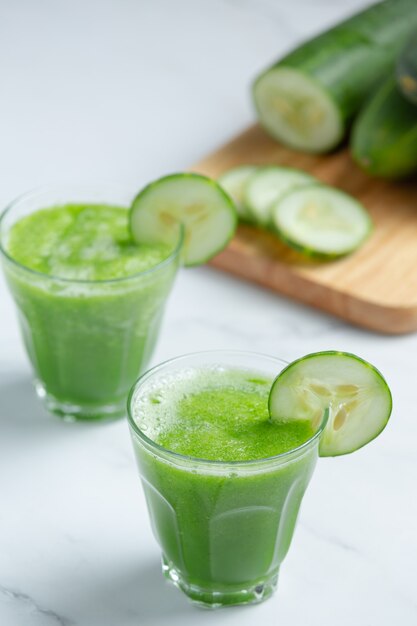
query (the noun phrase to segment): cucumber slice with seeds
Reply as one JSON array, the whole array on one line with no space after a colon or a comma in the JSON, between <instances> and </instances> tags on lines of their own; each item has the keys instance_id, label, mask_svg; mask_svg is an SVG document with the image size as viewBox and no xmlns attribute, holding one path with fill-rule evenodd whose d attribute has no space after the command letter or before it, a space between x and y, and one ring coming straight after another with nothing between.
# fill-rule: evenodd
<instances>
[{"instance_id":1,"label":"cucumber slice with seeds","mask_svg":"<svg viewBox=\"0 0 417 626\"><path fill-rule=\"evenodd\" d=\"M243 165L231 169L227 171L218 178L218 182L227 193L231 196L235 203L238 214L241 219L249 221L251 220L251 216L246 206L244 199L245 188L249 178L257 171L258 167L253 165Z\"/></svg>"},{"instance_id":2,"label":"cucumber slice with seeds","mask_svg":"<svg viewBox=\"0 0 417 626\"><path fill-rule=\"evenodd\" d=\"M341 115L337 104L325 89L307 75L295 69L288 67L276 67L261 75L255 84L253 89L255 103L260 121L271 136L298 150L320 153L330 149L339 143L344 133L344 121Z\"/></svg>"},{"instance_id":3,"label":"cucumber slice with seeds","mask_svg":"<svg viewBox=\"0 0 417 626\"><path fill-rule=\"evenodd\" d=\"M321 436L319 452L321 456L337 456L355 451L368 443L380 434L388 422L392 409L392 394L382 374L373 366L361 358L349 353L333 351L310 354L295 361L286 367L276 378L271 389L269 399L269 411L272 420L288 421L295 419L303 419L311 421L314 428L319 428L324 409L329 409L329 418Z\"/></svg>"},{"instance_id":4,"label":"cucumber slice with seeds","mask_svg":"<svg viewBox=\"0 0 417 626\"><path fill-rule=\"evenodd\" d=\"M357 249L369 235L372 229L372 221L367 211L360 203L350 196L338 190L319 184L314 184L291 191L271 207L272 222L281 238L290 246L307 255L325 258L333 258L345 255Z\"/></svg>"},{"instance_id":5,"label":"cucumber slice with seeds","mask_svg":"<svg viewBox=\"0 0 417 626\"><path fill-rule=\"evenodd\" d=\"M227 193L213 180L200 174L190 173L180 173L163 177L147 185L134 199L130 213L130 226L133 239L138 243L166 242L171 244L176 232L176 225L182 223L185 231L183 253L183 261L186 266L198 265L204 263L222 250L233 236L237 223L237 213L234 203Z\"/></svg>"},{"instance_id":6,"label":"cucumber slice with seeds","mask_svg":"<svg viewBox=\"0 0 417 626\"><path fill-rule=\"evenodd\" d=\"M245 189L244 199L249 211L256 223L261 226L267 226L270 224L271 216L270 208L272 203L277 201L290 190L304 186L317 181L314 177L302 171L288 167L276 166L267 166L259 168L248 180Z\"/></svg>"}]
</instances>

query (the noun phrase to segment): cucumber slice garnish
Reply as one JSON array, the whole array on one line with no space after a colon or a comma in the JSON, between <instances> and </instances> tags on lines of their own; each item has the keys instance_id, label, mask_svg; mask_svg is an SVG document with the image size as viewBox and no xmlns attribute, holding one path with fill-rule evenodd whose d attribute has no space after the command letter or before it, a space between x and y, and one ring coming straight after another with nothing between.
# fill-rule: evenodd
<instances>
[{"instance_id":1,"label":"cucumber slice garnish","mask_svg":"<svg viewBox=\"0 0 417 626\"><path fill-rule=\"evenodd\" d=\"M323 88L306 74L299 70L287 67L278 67L268 70L258 78L254 85L253 90L254 99L260 122L273 137L296 149L311 152L323 152L332 148L342 139L344 132L344 121L338 106L327 90Z\"/></svg>"},{"instance_id":2,"label":"cucumber slice garnish","mask_svg":"<svg viewBox=\"0 0 417 626\"><path fill-rule=\"evenodd\" d=\"M251 216L244 201L244 195L247 182L251 175L257 171L257 166L251 165L243 165L231 169L227 171L218 178L218 182L222 187L232 198L234 200L239 217L244 220L250 220Z\"/></svg>"},{"instance_id":3,"label":"cucumber slice garnish","mask_svg":"<svg viewBox=\"0 0 417 626\"><path fill-rule=\"evenodd\" d=\"M237 213L233 201L220 185L211 179L202 175L193 173L180 173L163 177L147 185L134 199L130 213L130 224L132 236L137 243L172 242L178 224L182 223L185 231L183 253L183 261L186 266L202 264L214 256L225 247L234 234L237 223Z\"/></svg>"},{"instance_id":4,"label":"cucumber slice garnish","mask_svg":"<svg viewBox=\"0 0 417 626\"><path fill-rule=\"evenodd\" d=\"M245 187L244 196L244 200L247 207L255 222L261 226L269 226L271 218L271 207L272 203L277 201L290 190L311 184L317 180L314 177L302 171L288 167L274 166L267 166L259 168L248 180Z\"/></svg>"},{"instance_id":5,"label":"cucumber slice garnish","mask_svg":"<svg viewBox=\"0 0 417 626\"><path fill-rule=\"evenodd\" d=\"M331 351L310 354L295 361L286 367L277 377L273 383L269 397L269 410L271 419L286 421L294 419L305 419L311 421L314 428L319 428L324 409L329 409L329 418L320 440L320 456L337 456L352 452L362 447L379 435L388 422L392 408L392 398L390 390L382 374L373 366L364 360L350 353Z\"/></svg>"},{"instance_id":6,"label":"cucumber slice garnish","mask_svg":"<svg viewBox=\"0 0 417 626\"><path fill-rule=\"evenodd\" d=\"M338 190L319 184L314 184L291 191L271 207L271 215L272 223L283 240L289 245L299 251L312 256L325 257L336 257L345 255L357 249L369 235L372 229L372 221L367 211L360 203L350 196Z\"/></svg>"}]
</instances>

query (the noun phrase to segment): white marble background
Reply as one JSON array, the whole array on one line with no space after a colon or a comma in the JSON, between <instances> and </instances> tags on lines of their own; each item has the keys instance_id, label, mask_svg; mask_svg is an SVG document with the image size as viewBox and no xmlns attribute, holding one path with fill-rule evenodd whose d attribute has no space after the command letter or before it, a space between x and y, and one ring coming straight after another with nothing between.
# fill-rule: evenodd
<instances>
[{"instance_id":1,"label":"white marble background","mask_svg":"<svg viewBox=\"0 0 417 626\"><path fill-rule=\"evenodd\" d=\"M221 624L227 626L271 625L300 626L411 626L417 623L416 447L417 429L415 407L417 336L390 338L371 334L209 269L182 270L171 297L154 362L191 350L225 347L263 351L291 359L309 351L334 348L353 350L379 365L394 390L395 410L389 426L377 442L349 457L320 461L305 501L290 554L283 566L278 595L261 606L212 613L191 608L181 594L164 583L159 570L159 549L152 538L124 421L104 426L69 425L47 416L36 400L30 384L29 368L19 340L12 303L1 278L0 288L0 626L181 626ZM33 186L61 180L118 180L133 192L149 179L188 166L253 120L247 86L257 71L292 44L362 5L360 0L240 0L71 0L0 0L0 205Z\"/></svg>"}]
</instances>

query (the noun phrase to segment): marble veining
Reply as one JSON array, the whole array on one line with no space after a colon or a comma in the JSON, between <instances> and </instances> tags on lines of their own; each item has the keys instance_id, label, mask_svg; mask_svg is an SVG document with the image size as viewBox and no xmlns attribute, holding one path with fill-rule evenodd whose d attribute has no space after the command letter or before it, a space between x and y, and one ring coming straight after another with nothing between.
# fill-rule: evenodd
<instances>
[{"instance_id":1,"label":"marble veining","mask_svg":"<svg viewBox=\"0 0 417 626\"><path fill-rule=\"evenodd\" d=\"M338 536L322 532L320 529L309 525L309 524L304 521L299 521L299 525L305 530L312 535L317 539L324 542L329 543L338 548L346 551L356 553L357 555L361 555L361 551L355 546L346 542Z\"/></svg>"},{"instance_id":2,"label":"marble veining","mask_svg":"<svg viewBox=\"0 0 417 626\"><path fill-rule=\"evenodd\" d=\"M47 619L47 623L54 624L61 626L72 626L73 621L66 618L60 615L54 611L40 606L34 599L25 593L12 589L0 585L0 594L10 601L16 603L30 614L37 614Z\"/></svg>"}]
</instances>

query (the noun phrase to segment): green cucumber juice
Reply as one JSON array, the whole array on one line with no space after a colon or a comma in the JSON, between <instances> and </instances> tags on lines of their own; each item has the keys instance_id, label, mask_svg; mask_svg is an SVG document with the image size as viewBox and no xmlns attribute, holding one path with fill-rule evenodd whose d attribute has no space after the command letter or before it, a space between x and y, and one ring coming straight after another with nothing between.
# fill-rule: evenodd
<instances>
[{"instance_id":1,"label":"green cucumber juice","mask_svg":"<svg viewBox=\"0 0 417 626\"><path fill-rule=\"evenodd\" d=\"M109 415L123 413L128 390L147 364L157 337L165 300L172 284L178 263L176 258L169 262L173 247L165 244L137 245L131 241L128 225L128 208L98 204L66 204L37 210L17 220L10 228L3 246L7 255L5 262L6 275L18 309L23 338L42 393L48 397L50 407L57 412L74 413L75 417L99 418Z\"/></svg>"},{"instance_id":2,"label":"green cucumber juice","mask_svg":"<svg viewBox=\"0 0 417 626\"><path fill-rule=\"evenodd\" d=\"M301 501L316 462L318 445L310 421L271 422L268 411L268 397L273 378L256 371L211 366L185 368L138 384L132 393L130 415L133 440L154 533L161 547L167 575L195 601L205 604L232 604L259 600L270 595L275 587L279 566L289 547Z\"/></svg>"}]
</instances>

